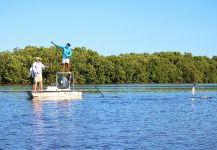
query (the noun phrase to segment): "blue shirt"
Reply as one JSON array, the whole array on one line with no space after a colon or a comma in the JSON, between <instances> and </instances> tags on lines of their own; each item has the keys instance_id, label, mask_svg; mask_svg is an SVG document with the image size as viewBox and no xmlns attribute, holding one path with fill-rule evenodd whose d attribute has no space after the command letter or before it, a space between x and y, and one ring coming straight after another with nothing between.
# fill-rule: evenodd
<instances>
[{"instance_id":1,"label":"blue shirt","mask_svg":"<svg viewBox=\"0 0 217 150\"><path fill-rule=\"evenodd\" d=\"M72 56L72 52L68 46L62 47L64 46L56 46L61 49L62 49L62 58L70 58Z\"/></svg>"}]
</instances>

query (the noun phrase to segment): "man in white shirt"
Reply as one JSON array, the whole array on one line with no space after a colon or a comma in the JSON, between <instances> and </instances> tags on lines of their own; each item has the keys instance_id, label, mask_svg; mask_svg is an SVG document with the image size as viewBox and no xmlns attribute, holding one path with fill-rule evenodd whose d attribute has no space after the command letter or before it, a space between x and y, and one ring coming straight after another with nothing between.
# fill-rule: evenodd
<instances>
[{"instance_id":1,"label":"man in white shirt","mask_svg":"<svg viewBox=\"0 0 217 150\"><path fill-rule=\"evenodd\" d=\"M31 77L35 78L34 79L34 82L32 87L34 91L35 90L37 89L37 84L39 84L38 86L38 90L42 90L43 89L42 74L42 70L46 67L41 63L41 59L38 57L36 57L35 61L32 65L31 70Z\"/></svg>"}]
</instances>

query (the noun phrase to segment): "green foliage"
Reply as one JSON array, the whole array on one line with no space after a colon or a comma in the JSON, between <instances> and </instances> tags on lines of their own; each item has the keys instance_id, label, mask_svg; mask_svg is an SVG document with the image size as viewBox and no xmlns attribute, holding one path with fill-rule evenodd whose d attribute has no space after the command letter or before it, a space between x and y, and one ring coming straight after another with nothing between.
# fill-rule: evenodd
<instances>
[{"instance_id":1,"label":"green foliage","mask_svg":"<svg viewBox=\"0 0 217 150\"><path fill-rule=\"evenodd\" d=\"M75 82L84 84L89 83L103 84L108 83L190 83L194 82L213 83L217 83L217 56L215 56L211 59L205 56L194 56L190 53L181 54L180 52L159 52L151 54L144 53L140 54L133 53L108 56L100 56L97 52L90 49L86 49L85 47L77 47L73 49L73 56L71 59L71 69L75 74ZM60 71L61 57L61 52L54 47L47 48L43 47L26 46L24 49L15 48L12 52L6 51L0 52L0 84L24 84L29 83L29 70L34 60L34 58L38 56L42 58L42 63L47 66L48 66L43 73L44 83L51 83L55 82L55 73Z\"/></svg>"}]
</instances>

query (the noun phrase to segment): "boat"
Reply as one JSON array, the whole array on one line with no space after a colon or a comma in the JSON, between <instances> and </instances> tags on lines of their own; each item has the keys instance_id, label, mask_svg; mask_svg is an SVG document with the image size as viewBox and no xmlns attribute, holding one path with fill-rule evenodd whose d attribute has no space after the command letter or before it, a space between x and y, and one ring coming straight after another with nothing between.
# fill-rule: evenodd
<instances>
[{"instance_id":1,"label":"boat","mask_svg":"<svg viewBox=\"0 0 217 150\"><path fill-rule=\"evenodd\" d=\"M52 86L48 86L45 90L27 91L27 93L31 99L44 100L60 100L77 99L82 99L82 91L75 90L74 87L74 73L72 72L57 72L56 75L56 83ZM73 79L72 86L71 88L71 79Z\"/></svg>"}]
</instances>

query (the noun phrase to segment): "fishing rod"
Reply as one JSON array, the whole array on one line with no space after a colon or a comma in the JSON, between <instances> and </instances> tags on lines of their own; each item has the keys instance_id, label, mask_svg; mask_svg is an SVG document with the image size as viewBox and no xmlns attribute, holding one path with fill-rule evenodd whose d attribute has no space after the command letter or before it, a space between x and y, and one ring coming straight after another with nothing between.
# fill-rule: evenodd
<instances>
[{"instance_id":1,"label":"fishing rod","mask_svg":"<svg viewBox=\"0 0 217 150\"><path fill-rule=\"evenodd\" d=\"M74 63L76 67L87 80L89 83L93 83L93 81L86 75L84 70L83 70L75 63ZM104 97L103 93L98 89L96 85L94 85L95 89L99 92L97 93L100 93L102 97ZM62 51L62 49L60 49L52 40L51 42L58 50Z\"/></svg>"}]
</instances>

